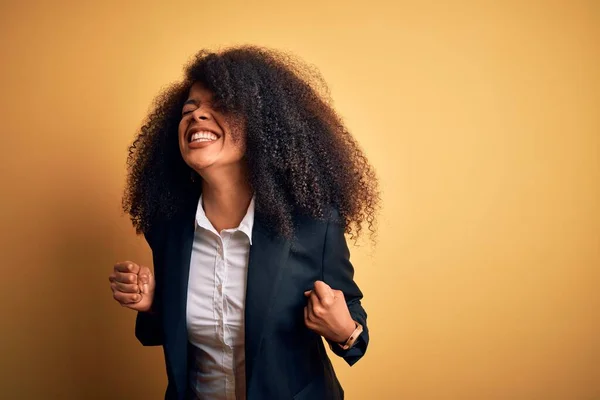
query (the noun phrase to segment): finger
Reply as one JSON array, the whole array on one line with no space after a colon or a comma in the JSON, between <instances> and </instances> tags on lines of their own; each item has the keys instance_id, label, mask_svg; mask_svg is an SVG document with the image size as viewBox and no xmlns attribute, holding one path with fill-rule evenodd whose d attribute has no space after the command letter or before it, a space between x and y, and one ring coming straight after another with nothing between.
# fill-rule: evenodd
<instances>
[{"instance_id":1,"label":"finger","mask_svg":"<svg viewBox=\"0 0 600 400\"><path fill-rule=\"evenodd\" d=\"M332 306L335 302L335 297L333 293L330 295L325 295L321 298L320 299L320 303L324 308L328 308Z\"/></svg>"},{"instance_id":2,"label":"finger","mask_svg":"<svg viewBox=\"0 0 600 400\"><path fill-rule=\"evenodd\" d=\"M312 294L308 296L307 300L307 304L305 308L307 309L307 315L310 314L310 309L311 311L314 306L313 300L313 296Z\"/></svg>"},{"instance_id":3,"label":"finger","mask_svg":"<svg viewBox=\"0 0 600 400\"><path fill-rule=\"evenodd\" d=\"M320 306L320 300L316 293L313 291L312 291L308 298L309 302L309 305L314 308L316 306Z\"/></svg>"},{"instance_id":4,"label":"finger","mask_svg":"<svg viewBox=\"0 0 600 400\"><path fill-rule=\"evenodd\" d=\"M308 290L304 292L304 296L309 297L312 291L313 290Z\"/></svg>"},{"instance_id":5,"label":"finger","mask_svg":"<svg viewBox=\"0 0 600 400\"><path fill-rule=\"evenodd\" d=\"M115 282L119 282L129 284L137 284L137 275L132 273L125 273L117 272L115 273L116 277Z\"/></svg>"},{"instance_id":6,"label":"finger","mask_svg":"<svg viewBox=\"0 0 600 400\"><path fill-rule=\"evenodd\" d=\"M123 293L118 291L113 293L113 296L115 300L116 300L123 305L126 304L131 304L139 302L142 298L141 294L137 294Z\"/></svg>"},{"instance_id":7,"label":"finger","mask_svg":"<svg viewBox=\"0 0 600 400\"><path fill-rule=\"evenodd\" d=\"M324 282L322 281L316 281L314 284L314 290L319 298L319 299L323 299L327 297L333 297L333 293L331 287Z\"/></svg>"},{"instance_id":8,"label":"finger","mask_svg":"<svg viewBox=\"0 0 600 400\"><path fill-rule=\"evenodd\" d=\"M316 322L321 319L325 311L319 300L317 296L313 293L310 297L309 299L308 310L309 319L314 322Z\"/></svg>"},{"instance_id":9,"label":"finger","mask_svg":"<svg viewBox=\"0 0 600 400\"><path fill-rule=\"evenodd\" d=\"M315 324L311 318L310 307L304 307L304 322L308 328L309 327L310 329L314 329L315 325Z\"/></svg>"},{"instance_id":10,"label":"finger","mask_svg":"<svg viewBox=\"0 0 600 400\"><path fill-rule=\"evenodd\" d=\"M136 274L138 273L140 268L137 264L130 261L124 261L126 262L121 262L114 265L114 270L118 272L127 273L132 273Z\"/></svg>"},{"instance_id":11,"label":"finger","mask_svg":"<svg viewBox=\"0 0 600 400\"><path fill-rule=\"evenodd\" d=\"M310 328L312 326L312 322L309 320L308 313L308 307L304 307L304 321L306 326Z\"/></svg>"},{"instance_id":12,"label":"finger","mask_svg":"<svg viewBox=\"0 0 600 400\"><path fill-rule=\"evenodd\" d=\"M334 298L341 298L345 299L345 295L344 295L343 291L339 290L333 290Z\"/></svg>"},{"instance_id":13,"label":"finger","mask_svg":"<svg viewBox=\"0 0 600 400\"><path fill-rule=\"evenodd\" d=\"M119 282L113 282L110 287L114 289L113 290L119 291L125 293L139 293L140 289L139 285L135 284L127 284Z\"/></svg>"}]
</instances>

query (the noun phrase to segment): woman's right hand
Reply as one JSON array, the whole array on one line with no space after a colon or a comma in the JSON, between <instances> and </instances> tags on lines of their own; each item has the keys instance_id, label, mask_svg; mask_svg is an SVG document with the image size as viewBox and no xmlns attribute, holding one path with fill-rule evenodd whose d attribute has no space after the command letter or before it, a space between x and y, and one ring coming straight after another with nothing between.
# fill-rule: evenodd
<instances>
[{"instance_id":1,"label":"woman's right hand","mask_svg":"<svg viewBox=\"0 0 600 400\"><path fill-rule=\"evenodd\" d=\"M114 299L122 306L138 311L146 312L150 310L153 300L155 288L155 281L153 273L148 267L140 266L133 262L129 261L114 264L114 269L109 278Z\"/></svg>"}]
</instances>

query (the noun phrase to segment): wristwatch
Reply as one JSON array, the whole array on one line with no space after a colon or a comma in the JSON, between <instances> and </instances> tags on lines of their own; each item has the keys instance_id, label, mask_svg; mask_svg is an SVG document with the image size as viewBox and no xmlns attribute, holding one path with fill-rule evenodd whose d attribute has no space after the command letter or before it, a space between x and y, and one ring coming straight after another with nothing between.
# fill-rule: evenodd
<instances>
[{"instance_id":1,"label":"wristwatch","mask_svg":"<svg viewBox=\"0 0 600 400\"><path fill-rule=\"evenodd\" d=\"M338 343L338 344L343 350L347 350L353 347L361 333L362 333L363 329L362 325L355 321L354 321L356 325L355 329L345 343Z\"/></svg>"}]
</instances>

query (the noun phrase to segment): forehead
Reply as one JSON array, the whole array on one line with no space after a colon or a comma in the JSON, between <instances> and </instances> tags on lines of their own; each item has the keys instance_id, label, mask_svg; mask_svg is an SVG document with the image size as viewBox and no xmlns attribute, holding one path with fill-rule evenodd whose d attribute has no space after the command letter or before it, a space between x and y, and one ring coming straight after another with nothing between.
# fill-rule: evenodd
<instances>
[{"instance_id":1,"label":"forehead","mask_svg":"<svg viewBox=\"0 0 600 400\"><path fill-rule=\"evenodd\" d=\"M200 82L195 82L190 88L188 95L188 99L191 99L202 102L207 102L211 100L213 96L211 92Z\"/></svg>"}]
</instances>

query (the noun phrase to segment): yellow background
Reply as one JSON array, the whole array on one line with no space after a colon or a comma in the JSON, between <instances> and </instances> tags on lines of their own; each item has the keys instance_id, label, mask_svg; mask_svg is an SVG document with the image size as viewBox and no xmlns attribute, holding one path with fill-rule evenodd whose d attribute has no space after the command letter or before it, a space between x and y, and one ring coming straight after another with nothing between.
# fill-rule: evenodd
<instances>
[{"instance_id":1,"label":"yellow background","mask_svg":"<svg viewBox=\"0 0 600 400\"><path fill-rule=\"evenodd\" d=\"M150 264L150 252L120 210L127 147L149 108L150 101L163 85L180 78L183 64L200 48L249 42L289 50L319 67L330 86L336 105L379 173L384 200L377 247L370 250L366 244L352 250L373 338L366 356L353 369L336 359L335 365L349 399L600 399L600 78L600 1L447 1L425 2L367 1L176 2L3 1L0 6L1 248L0 397L8 399L160 399L166 383L161 348L142 348L133 334L134 313L113 302L107 278L113 263L124 258Z\"/></svg>"}]
</instances>

